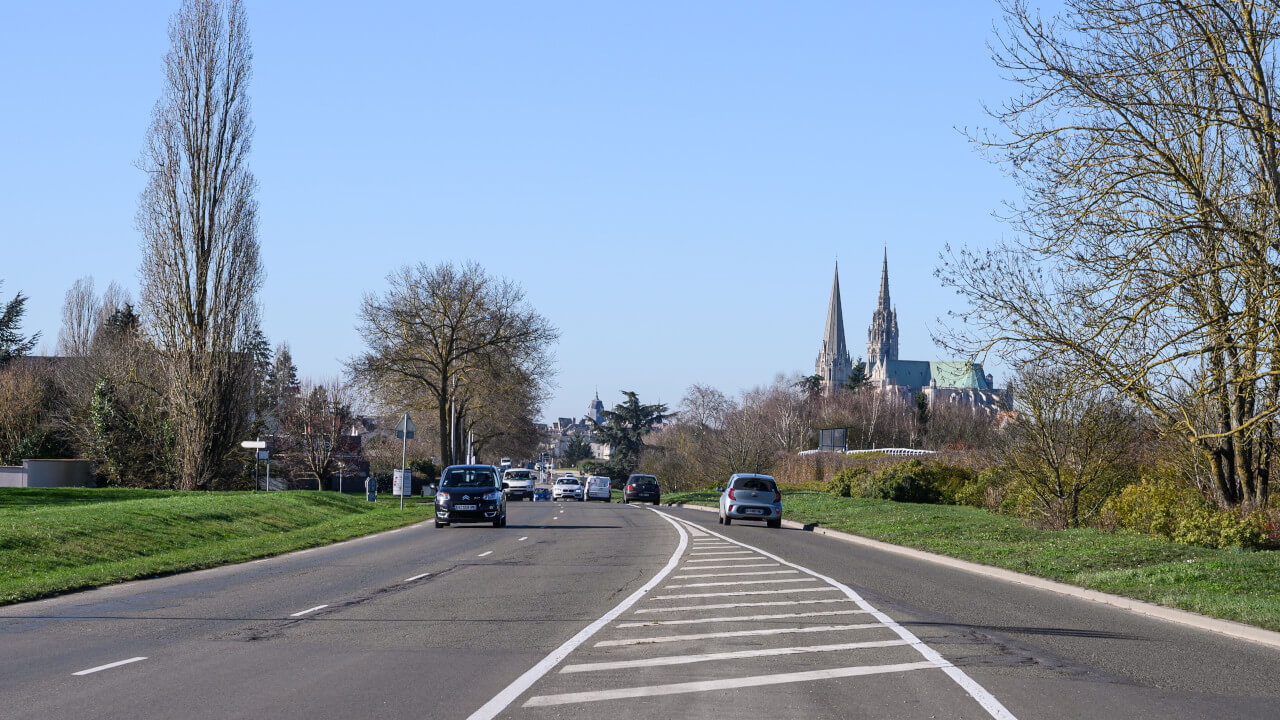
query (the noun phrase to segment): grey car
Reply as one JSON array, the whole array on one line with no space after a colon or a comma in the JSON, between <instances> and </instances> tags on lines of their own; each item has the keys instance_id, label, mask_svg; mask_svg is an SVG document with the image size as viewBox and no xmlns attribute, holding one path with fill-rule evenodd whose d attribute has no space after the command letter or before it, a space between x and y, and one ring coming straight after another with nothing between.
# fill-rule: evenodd
<instances>
[{"instance_id":1,"label":"grey car","mask_svg":"<svg viewBox=\"0 0 1280 720\"><path fill-rule=\"evenodd\" d=\"M719 523L730 526L734 520L756 520L763 521L771 528L781 528L782 512L781 494L773 477L767 475L739 473L733 475L723 490L719 500Z\"/></svg>"}]
</instances>

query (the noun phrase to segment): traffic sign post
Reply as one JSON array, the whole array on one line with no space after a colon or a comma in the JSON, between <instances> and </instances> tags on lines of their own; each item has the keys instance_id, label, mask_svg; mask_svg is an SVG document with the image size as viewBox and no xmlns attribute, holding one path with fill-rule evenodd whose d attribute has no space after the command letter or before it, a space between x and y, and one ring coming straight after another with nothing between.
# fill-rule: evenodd
<instances>
[{"instance_id":1,"label":"traffic sign post","mask_svg":"<svg viewBox=\"0 0 1280 720\"><path fill-rule=\"evenodd\" d=\"M266 442L259 439L252 441L244 441L240 444L243 448L255 451L254 484L254 491L256 492L258 488L258 461L268 457L265 450L266 446ZM269 472L269 464L268 466L268 474Z\"/></svg>"},{"instance_id":2,"label":"traffic sign post","mask_svg":"<svg viewBox=\"0 0 1280 720\"><path fill-rule=\"evenodd\" d=\"M402 439L402 463L401 468L395 471L393 493L401 496L401 510L404 505L404 495L411 491L411 472L406 468L407 462L407 440L414 438L416 427L406 411L396 427L396 437Z\"/></svg>"},{"instance_id":3,"label":"traffic sign post","mask_svg":"<svg viewBox=\"0 0 1280 720\"><path fill-rule=\"evenodd\" d=\"M393 495L400 495L401 509L403 509L404 503L404 497L410 493L412 489L412 478L411 471L407 469L395 469L393 479Z\"/></svg>"}]
</instances>

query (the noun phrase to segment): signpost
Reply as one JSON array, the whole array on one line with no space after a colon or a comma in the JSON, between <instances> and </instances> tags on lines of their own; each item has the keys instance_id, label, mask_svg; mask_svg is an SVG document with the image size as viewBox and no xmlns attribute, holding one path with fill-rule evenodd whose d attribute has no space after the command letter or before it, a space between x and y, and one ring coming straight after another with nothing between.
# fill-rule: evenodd
<instances>
[{"instance_id":1,"label":"signpost","mask_svg":"<svg viewBox=\"0 0 1280 720\"><path fill-rule=\"evenodd\" d=\"M407 440L414 438L416 427L408 413L404 413L396 428L396 437L402 439L402 463L401 468L395 471L393 494L400 495L402 511L404 504L404 496L411 491L411 472L406 468L407 460Z\"/></svg>"},{"instance_id":2,"label":"signpost","mask_svg":"<svg viewBox=\"0 0 1280 720\"><path fill-rule=\"evenodd\" d=\"M258 468L258 461L262 459L269 459L269 455L266 451L266 442L258 439L253 441L244 441L240 444L243 448L255 451L255 471L254 475L255 485L255 491L257 490L258 482L257 474ZM269 488L269 463L268 465L268 490Z\"/></svg>"}]
</instances>

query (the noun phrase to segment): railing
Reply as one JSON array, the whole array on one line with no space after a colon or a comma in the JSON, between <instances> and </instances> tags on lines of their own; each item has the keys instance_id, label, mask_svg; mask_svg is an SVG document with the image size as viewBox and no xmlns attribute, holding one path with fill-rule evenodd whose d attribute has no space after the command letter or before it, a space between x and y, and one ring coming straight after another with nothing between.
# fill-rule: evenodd
<instances>
[{"instance_id":1,"label":"railing","mask_svg":"<svg viewBox=\"0 0 1280 720\"><path fill-rule=\"evenodd\" d=\"M807 455L816 454L822 452L832 452L849 455L875 453L894 456L917 456L935 454L937 451L919 449L905 448L881 448L877 449L869 449L847 450L842 451L817 449L802 451L796 454L801 455Z\"/></svg>"}]
</instances>

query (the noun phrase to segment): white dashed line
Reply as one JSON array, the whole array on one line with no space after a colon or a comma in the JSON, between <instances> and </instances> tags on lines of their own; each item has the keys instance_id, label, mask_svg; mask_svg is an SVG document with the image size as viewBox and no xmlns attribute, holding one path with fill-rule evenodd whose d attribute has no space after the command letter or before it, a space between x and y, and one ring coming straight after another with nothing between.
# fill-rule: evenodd
<instances>
[{"instance_id":1,"label":"white dashed line","mask_svg":"<svg viewBox=\"0 0 1280 720\"><path fill-rule=\"evenodd\" d=\"M477 556L480 557L485 557L491 554L492 554L493 551L487 551L482 553L481 553Z\"/></svg>"},{"instance_id":2,"label":"white dashed line","mask_svg":"<svg viewBox=\"0 0 1280 720\"><path fill-rule=\"evenodd\" d=\"M654 596L650 599L657 600L698 598L707 597L724 597L757 595L780 594L813 592L835 591L839 588L829 587L822 587L818 588L790 588L766 590L738 591L727 592L695 593Z\"/></svg>"},{"instance_id":3,"label":"white dashed line","mask_svg":"<svg viewBox=\"0 0 1280 720\"><path fill-rule=\"evenodd\" d=\"M659 608L652 608L636 610L634 614L673 612L695 610L728 609L742 607L765 607L819 604L846 603L851 601L846 598L829 599L774 601L727 603Z\"/></svg>"},{"instance_id":4,"label":"white dashed line","mask_svg":"<svg viewBox=\"0 0 1280 720\"><path fill-rule=\"evenodd\" d=\"M602 641L595 643L594 647L614 647L660 643L679 642L718 638L767 636L785 634L804 634L822 632L834 632L880 628L882 624L877 622L847 625L810 626L786 628L769 628L750 630L649 637Z\"/></svg>"},{"instance_id":5,"label":"white dashed line","mask_svg":"<svg viewBox=\"0 0 1280 720\"><path fill-rule=\"evenodd\" d=\"M411 582L428 576L432 573L424 573L405 579L404 582Z\"/></svg>"},{"instance_id":6,"label":"white dashed line","mask_svg":"<svg viewBox=\"0 0 1280 720\"><path fill-rule=\"evenodd\" d=\"M742 576L759 576L789 574L798 574L797 570L776 570L772 571L729 572L717 573L701 573L678 575L673 576L673 579L687 579L717 577Z\"/></svg>"},{"instance_id":7,"label":"white dashed line","mask_svg":"<svg viewBox=\"0 0 1280 720\"><path fill-rule=\"evenodd\" d=\"M532 697L523 707L534 707L638 697L689 693L738 688L812 681L817 680L902 672L939 667L931 661L888 665L847 667L824 670L692 682L663 685L636 687Z\"/></svg>"},{"instance_id":8,"label":"white dashed line","mask_svg":"<svg viewBox=\"0 0 1280 720\"><path fill-rule=\"evenodd\" d=\"M529 537L527 536L522 536L516 541L518 542L526 540Z\"/></svg>"},{"instance_id":9,"label":"white dashed line","mask_svg":"<svg viewBox=\"0 0 1280 720\"><path fill-rule=\"evenodd\" d=\"M703 662L822 652L833 652L849 650L898 646L908 644L904 639L873 641L825 645L788 647L687 655L667 656L638 660L575 664L565 666L560 673L572 673L645 667L688 664Z\"/></svg>"},{"instance_id":10,"label":"white dashed line","mask_svg":"<svg viewBox=\"0 0 1280 720\"><path fill-rule=\"evenodd\" d=\"M136 662L148 659L144 655L106 664L72 673L73 676L82 676Z\"/></svg>"},{"instance_id":11,"label":"white dashed line","mask_svg":"<svg viewBox=\"0 0 1280 720\"><path fill-rule=\"evenodd\" d=\"M648 621L619 623L616 627L623 628L638 627L695 624L740 621L750 621L844 615L867 614L865 610L852 610L820 611L797 613L767 614L744 616L729 616L661 621Z\"/></svg>"},{"instance_id":12,"label":"white dashed line","mask_svg":"<svg viewBox=\"0 0 1280 720\"><path fill-rule=\"evenodd\" d=\"M317 611L326 607L328 607L328 604L323 604L295 613L291 614L290 617L298 617Z\"/></svg>"},{"instance_id":13,"label":"white dashed line","mask_svg":"<svg viewBox=\"0 0 1280 720\"><path fill-rule=\"evenodd\" d=\"M713 587L740 586L752 585L796 583L817 582L812 578L798 578L794 579L781 579L759 580L704 582L696 583L676 584L668 585L666 589Z\"/></svg>"}]
</instances>

